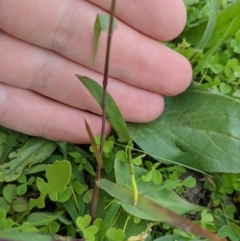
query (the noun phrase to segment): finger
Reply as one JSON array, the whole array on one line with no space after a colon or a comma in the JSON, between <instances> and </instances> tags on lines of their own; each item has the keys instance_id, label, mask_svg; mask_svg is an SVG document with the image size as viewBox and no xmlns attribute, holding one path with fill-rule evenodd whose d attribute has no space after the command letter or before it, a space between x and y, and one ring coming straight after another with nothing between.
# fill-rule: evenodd
<instances>
[{"instance_id":1,"label":"finger","mask_svg":"<svg viewBox=\"0 0 240 241\"><path fill-rule=\"evenodd\" d=\"M116 17L122 21L140 32L150 37L158 40L167 41L172 39L176 37L181 33L185 26L186 22L186 9L184 3L180 0L147 0L149 1L143 0L132 1L126 0L117 1L115 13ZM87 0L93 3L105 10L108 11L110 8L112 0Z\"/></svg>"},{"instance_id":2,"label":"finger","mask_svg":"<svg viewBox=\"0 0 240 241\"><path fill-rule=\"evenodd\" d=\"M0 125L29 135L38 136L58 141L65 141L73 143L90 143L89 138L85 128L84 117L89 124L94 135L99 135L101 130L101 117L62 104L42 96L31 91L20 89L0 83L0 101L1 105L0 112ZM110 127L107 122L106 129L106 133L110 134Z\"/></svg>"},{"instance_id":3,"label":"finger","mask_svg":"<svg viewBox=\"0 0 240 241\"><path fill-rule=\"evenodd\" d=\"M14 0L2 1L0 3L0 28L12 35L32 43L55 51L62 55L87 67L91 68L93 56L93 25L97 14L103 12L103 10L86 1L57 1L39 0L34 1L26 0L23 5L20 1ZM190 82L192 76L191 67L188 61L180 55L165 46L142 34L132 29L128 26L120 21L118 21L118 28L115 32L111 52L111 61L109 74L113 77L137 87L166 95L175 95L186 89ZM99 45L99 49L96 61L95 68L98 72L103 72L106 47L106 34L102 34Z\"/></svg>"},{"instance_id":4,"label":"finger","mask_svg":"<svg viewBox=\"0 0 240 241\"><path fill-rule=\"evenodd\" d=\"M87 90L74 75L79 74L89 76L100 83L102 82L102 75L92 71L51 51L46 50L19 40L2 33L0 36L0 64L0 81L6 84L26 89L32 90L53 99L66 104L70 106L100 114L102 113L100 107ZM108 90L115 100L125 119L132 122L148 122L157 118L162 112L164 103L161 95L144 90L139 89L119 81L113 78L109 78L109 83Z\"/></svg>"}]
</instances>

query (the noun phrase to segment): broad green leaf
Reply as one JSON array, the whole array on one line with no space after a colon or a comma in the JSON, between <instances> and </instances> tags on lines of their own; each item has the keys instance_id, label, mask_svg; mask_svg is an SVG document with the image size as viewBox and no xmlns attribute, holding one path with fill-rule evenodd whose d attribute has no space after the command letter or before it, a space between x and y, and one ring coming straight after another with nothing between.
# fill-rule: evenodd
<instances>
[{"instance_id":1,"label":"broad green leaf","mask_svg":"<svg viewBox=\"0 0 240 241\"><path fill-rule=\"evenodd\" d=\"M172 98L166 98L165 110L161 116L156 120L147 124L128 124L129 130L135 141L144 151L152 156L156 159L166 163L168 161L185 165L199 170L211 172L240 172L240 164L239 160L240 156L240 133L239 129L240 119L240 103L229 97L217 93L189 90L182 94Z\"/></svg>"},{"instance_id":2,"label":"broad green leaf","mask_svg":"<svg viewBox=\"0 0 240 241\"><path fill-rule=\"evenodd\" d=\"M68 184L71 176L71 164L67 161L65 160L61 160L63 161L56 161L52 164L47 165L46 170L46 174L47 182L45 182L42 178L38 177L36 181L37 186L40 192L40 196L36 199L30 199L29 211L36 206L39 208L41 208L45 207L45 203L44 201L46 196L49 195L49 198L53 201L57 201L58 195L58 193L60 193L64 191Z\"/></svg>"},{"instance_id":3,"label":"broad green leaf","mask_svg":"<svg viewBox=\"0 0 240 241\"><path fill-rule=\"evenodd\" d=\"M9 157L11 161L0 166L0 182L8 182L16 180L21 175L26 172L34 165L42 162L48 158L56 148L56 144L53 142L45 139L34 137L31 139L23 146L16 151L10 154Z\"/></svg>"},{"instance_id":4,"label":"broad green leaf","mask_svg":"<svg viewBox=\"0 0 240 241\"><path fill-rule=\"evenodd\" d=\"M98 48L99 38L102 31L107 31L109 28L110 19L110 15L102 14L97 14L97 15L94 26L94 55L92 67L93 67L96 59ZM117 27L117 24L116 19L114 19L113 24L113 29L114 31Z\"/></svg>"},{"instance_id":5,"label":"broad green leaf","mask_svg":"<svg viewBox=\"0 0 240 241\"><path fill-rule=\"evenodd\" d=\"M195 205L190 203L178 196L175 192L171 190L167 190L163 187L161 185L150 182L150 183L142 181L141 178L142 176L147 174L147 170L140 167L134 166L135 177L137 181L138 180L137 184L139 193L141 195L168 209L178 213L179 214L183 214L194 211L201 211L202 207ZM127 175L129 168L128 164L117 159L115 162L115 170L116 182L120 185L124 186L127 188L131 189L131 184L130 175ZM122 207L129 213L142 219L154 221L159 221L156 217L148 214L146 210L142 211L137 208L125 203L121 203Z\"/></svg>"},{"instance_id":6,"label":"broad green leaf","mask_svg":"<svg viewBox=\"0 0 240 241\"><path fill-rule=\"evenodd\" d=\"M127 142L131 141L131 137L130 136L125 122L115 102L111 96L107 93L107 109L106 114L109 121L111 125L116 132L119 138L120 143L121 142ZM93 80L87 77L79 76L81 75L76 75L78 78L82 83L88 90L96 100L100 106L101 108L102 106L103 92L103 87Z\"/></svg>"},{"instance_id":7,"label":"broad green leaf","mask_svg":"<svg viewBox=\"0 0 240 241\"><path fill-rule=\"evenodd\" d=\"M0 241L60 241L58 240L65 241L73 241L77 239L75 239L70 237L66 237L54 235L47 234L33 233L25 232L27 233L21 232L5 231L1 231L0 234ZM79 241L84 241L84 239L79 239Z\"/></svg>"},{"instance_id":8,"label":"broad green leaf","mask_svg":"<svg viewBox=\"0 0 240 241\"><path fill-rule=\"evenodd\" d=\"M219 12L216 25L213 33L206 47L213 47L218 41L227 31L233 20L235 19L234 23L229 30L226 36L225 35L225 40L230 38L231 37L239 30L240 26L240 2L236 0L236 2L230 5L226 8L223 10ZM207 23L206 22L199 25L200 26L193 27L188 30L183 32L180 37L182 38L186 38L188 42L189 42L194 45L198 45L197 44L201 38L206 28Z\"/></svg>"},{"instance_id":9,"label":"broad green leaf","mask_svg":"<svg viewBox=\"0 0 240 241\"><path fill-rule=\"evenodd\" d=\"M165 208L153 201L139 194L137 205L136 203L136 208L145 212L149 215L160 221L166 222L183 230L208 239L212 241L224 241L214 234L204 229L200 226L185 218ZM132 205L133 201L132 196L133 198L133 192L118 184L112 182L105 179L101 179L100 181L97 181L97 185L112 196L122 202Z\"/></svg>"},{"instance_id":10,"label":"broad green leaf","mask_svg":"<svg viewBox=\"0 0 240 241\"><path fill-rule=\"evenodd\" d=\"M52 201L56 201L57 199L57 194L63 192L67 186L71 176L71 165L68 161L65 160L61 161L56 161L52 164L47 166L46 171L46 177L48 181L47 186L47 190L45 186L45 185L38 188L44 192L48 191L47 192L49 196Z\"/></svg>"}]
</instances>

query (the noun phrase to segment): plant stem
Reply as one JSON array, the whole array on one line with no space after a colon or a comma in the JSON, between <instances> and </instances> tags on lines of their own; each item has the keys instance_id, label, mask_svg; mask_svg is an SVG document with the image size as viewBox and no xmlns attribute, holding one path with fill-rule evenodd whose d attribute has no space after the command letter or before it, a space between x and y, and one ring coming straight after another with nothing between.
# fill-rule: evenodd
<instances>
[{"instance_id":1,"label":"plant stem","mask_svg":"<svg viewBox=\"0 0 240 241\"><path fill-rule=\"evenodd\" d=\"M138 201L138 190L135 177L134 170L134 166L132 160L132 142L129 142L127 147L128 151L128 155L129 167L131 182L133 193L133 206L136 206Z\"/></svg>"},{"instance_id":2,"label":"plant stem","mask_svg":"<svg viewBox=\"0 0 240 241\"><path fill-rule=\"evenodd\" d=\"M105 60L105 64L103 82L103 96L102 111L103 109L102 122L101 136L100 145L100 152L102 155L104 142L105 136L105 131L106 115L107 91L108 79L109 65L110 51L111 43L113 28L113 24L114 16L115 12L116 0L112 0L111 9L110 14L111 12L110 21L108 35L107 43L107 47Z\"/></svg>"},{"instance_id":3,"label":"plant stem","mask_svg":"<svg viewBox=\"0 0 240 241\"><path fill-rule=\"evenodd\" d=\"M102 120L101 134L100 145L100 152L101 158L103 155L103 149L105 137L106 114L107 94L108 77L109 67L110 51L111 43L113 28L114 13L115 13L116 0L112 0L111 8L110 13L110 20L108 33L107 46L105 61L104 73L103 82L103 94L102 111L103 109ZM93 195L90 213L91 217L91 222L93 222L96 216L97 207L98 203L99 195L99 188L96 183L100 178L101 166L98 164L96 172L96 176L93 191Z\"/></svg>"}]
</instances>

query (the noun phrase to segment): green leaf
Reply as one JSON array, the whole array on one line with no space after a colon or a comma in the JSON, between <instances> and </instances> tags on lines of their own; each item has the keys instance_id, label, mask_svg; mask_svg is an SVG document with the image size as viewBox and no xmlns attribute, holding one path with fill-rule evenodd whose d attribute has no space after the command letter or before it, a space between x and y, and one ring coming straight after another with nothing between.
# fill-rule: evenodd
<instances>
[{"instance_id":1,"label":"green leaf","mask_svg":"<svg viewBox=\"0 0 240 241\"><path fill-rule=\"evenodd\" d=\"M76 223L77 218L79 214L77 209L76 208L75 204L74 204L73 200L70 199L68 200L67 201L63 203L64 207L67 211L71 218L74 223Z\"/></svg>"},{"instance_id":2,"label":"green leaf","mask_svg":"<svg viewBox=\"0 0 240 241\"><path fill-rule=\"evenodd\" d=\"M3 149L0 155L0 164L3 164L5 161L12 148L19 136L19 133L12 130L7 130L10 132L7 139L6 144L5 144Z\"/></svg>"},{"instance_id":3,"label":"green leaf","mask_svg":"<svg viewBox=\"0 0 240 241\"><path fill-rule=\"evenodd\" d=\"M84 195L83 197L83 201L86 203L90 203L92 201L93 189L89 189Z\"/></svg>"},{"instance_id":4,"label":"green leaf","mask_svg":"<svg viewBox=\"0 0 240 241\"><path fill-rule=\"evenodd\" d=\"M129 130L135 141L144 151L152 156L159 161L167 163L172 162L177 163L203 171L214 172L240 172L240 165L239 161L240 155L240 134L239 130L240 116L240 103L231 98L215 93L190 90L173 98L166 98L166 105L163 114L156 120L147 124L128 124Z\"/></svg>"},{"instance_id":5,"label":"green leaf","mask_svg":"<svg viewBox=\"0 0 240 241\"><path fill-rule=\"evenodd\" d=\"M103 241L106 233L110 228L117 214L120 207L120 206L119 202L115 201L113 201L106 215L105 216L103 221L99 228L100 232L99 233L98 241Z\"/></svg>"},{"instance_id":6,"label":"green leaf","mask_svg":"<svg viewBox=\"0 0 240 241\"><path fill-rule=\"evenodd\" d=\"M239 238L235 233L230 225L225 225L223 226L219 229L217 234L221 237L226 238L224 237L229 237L231 241L239 241Z\"/></svg>"},{"instance_id":7,"label":"green leaf","mask_svg":"<svg viewBox=\"0 0 240 241\"><path fill-rule=\"evenodd\" d=\"M5 199L2 197L0 197L0 211L2 209L6 211L4 212L8 212L10 208L9 202L8 204Z\"/></svg>"},{"instance_id":8,"label":"green leaf","mask_svg":"<svg viewBox=\"0 0 240 241\"><path fill-rule=\"evenodd\" d=\"M186 240L183 236L177 235L165 235L164 237L158 238L153 241L186 241Z\"/></svg>"},{"instance_id":9,"label":"green leaf","mask_svg":"<svg viewBox=\"0 0 240 241\"><path fill-rule=\"evenodd\" d=\"M27 183L27 179L26 175L21 175L23 176L21 176L16 180L20 183Z\"/></svg>"},{"instance_id":10,"label":"green leaf","mask_svg":"<svg viewBox=\"0 0 240 241\"><path fill-rule=\"evenodd\" d=\"M0 207L0 219L6 219L7 215L5 209L4 209Z\"/></svg>"},{"instance_id":11,"label":"green leaf","mask_svg":"<svg viewBox=\"0 0 240 241\"><path fill-rule=\"evenodd\" d=\"M150 220L156 220L166 222L183 230L208 239L214 241L223 241L219 237L212 233L204 229L200 226L193 222L167 209L147 198L140 195L138 197L138 201L135 208L145 212L148 215L155 218ZM100 181L97 181L97 185L108 193L122 202L132 205L133 203L133 192L118 184L116 184L105 179L101 179ZM172 199L167 199L170 200Z\"/></svg>"},{"instance_id":12,"label":"green leaf","mask_svg":"<svg viewBox=\"0 0 240 241\"><path fill-rule=\"evenodd\" d=\"M50 223L49 224L47 227L50 233L54 233L54 234L58 232L60 227L60 224L55 221L54 221Z\"/></svg>"},{"instance_id":13,"label":"green leaf","mask_svg":"<svg viewBox=\"0 0 240 241\"><path fill-rule=\"evenodd\" d=\"M211 65L209 66L213 73L217 74L221 72L221 70L222 72L224 68L223 65L222 65L218 63L211 63L213 64L209 64Z\"/></svg>"},{"instance_id":14,"label":"green leaf","mask_svg":"<svg viewBox=\"0 0 240 241\"><path fill-rule=\"evenodd\" d=\"M147 170L140 167L134 166L135 179L139 181L137 183L139 194L143 196L168 209L178 213L178 214L182 214L187 213L193 211L198 211L202 210L202 207L192 204L186 201L180 197L173 191L166 190L163 186L163 188L158 184L145 182L140 179L143 176L147 174ZM116 182L120 185L124 186L131 189L131 184L130 175L126 175L129 169L129 164L115 159L115 168ZM146 211L142 211L133 206L125 203L121 203L122 207L129 213L142 219L154 221L157 221L156 217L149 215Z\"/></svg>"},{"instance_id":15,"label":"green leaf","mask_svg":"<svg viewBox=\"0 0 240 241\"><path fill-rule=\"evenodd\" d=\"M183 180L181 184L186 187L191 188L195 187L196 183L196 179L190 176L189 176Z\"/></svg>"},{"instance_id":16,"label":"green leaf","mask_svg":"<svg viewBox=\"0 0 240 241\"><path fill-rule=\"evenodd\" d=\"M27 189L27 184L25 183L23 184L22 184L18 186L17 187L17 195L20 196L24 195L26 193Z\"/></svg>"},{"instance_id":17,"label":"green leaf","mask_svg":"<svg viewBox=\"0 0 240 241\"><path fill-rule=\"evenodd\" d=\"M142 175L141 179L145 182L150 182L152 180L153 176L153 170L149 171L147 174L143 175Z\"/></svg>"},{"instance_id":18,"label":"green leaf","mask_svg":"<svg viewBox=\"0 0 240 241\"><path fill-rule=\"evenodd\" d=\"M233 36L239 30L240 26L240 2L236 0L236 2L230 5L226 8L223 10L219 12L216 25L212 35L208 42L206 47L211 47L215 46L219 39L221 39L224 34L227 32L226 36L225 35L224 40L228 39ZM189 30L183 32L180 36L182 38L186 38L188 42L189 42L194 45L198 45L197 44L201 38L206 28L207 23L205 22L195 27L190 28ZM228 32L227 31L233 20L234 20L234 24L231 27Z\"/></svg>"},{"instance_id":19,"label":"green leaf","mask_svg":"<svg viewBox=\"0 0 240 241\"><path fill-rule=\"evenodd\" d=\"M219 89L221 93L226 95L226 94L230 93L232 89L231 90L231 86L223 82L221 84L220 82Z\"/></svg>"},{"instance_id":20,"label":"green leaf","mask_svg":"<svg viewBox=\"0 0 240 241\"><path fill-rule=\"evenodd\" d=\"M147 155L144 154L140 155L132 159L133 164L136 165L141 165L142 163L142 158L146 156Z\"/></svg>"},{"instance_id":21,"label":"green leaf","mask_svg":"<svg viewBox=\"0 0 240 241\"><path fill-rule=\"evenodd\" d=\"M59 216L55 215L52 213L36 212L32 212L34 213L29 214L26 221L30 223L36 223L41 222L41 224L36 226L38 226L47 225L53 221L58 219Z\"/></svg>"},{"instance_id":22,"label":"green leaf","mask_svg":"<svg viewBox=\"0 0 240 241\"><path fill-rule=\"evenodd\" d=\"M233 36L239 30L240 26L240 2L238 1L234 2L236 3L231 4L226 8L222 11L220 12L218 17L216 26L214 31L209 41L208 47L212 46L216 43L219 38L221 38L227 30L231 24L232 21L235 20L233 25L232 25L225 38L225 40Z\"/></svg>"},{"instance_id":23,"label":"green leaf","mask_svg":"<svg viewBox=\"0 0 240 241\"><path fill-rule=\"evenodd\" d=\"M115 102L111 96L107 93L107 109L106 113L107 117L111 125L116 132L119 138L120 143L121 142L128 142L132 140L130 136L125 122ZM88 90L96 100L100 106L101 107L102 107L102 103L103 91L103 87L93 80L87 77L79 76L81 75L76 75L78 78L82 83Z\"/></svg>"},{"instance_id":24,"label":"green leaf","mask_svg":"<svg viewBox=\"0 0 240 241\"><path fill-rule=\"evenodd\" d=\"M32 166L30 170L29 168L28 172L27 170L25 174L27 175L32 174L38 173L40 172L44 172L46 169L47 164L39 164ZM52 155L51 155L50 158L54 156Z\"/></svg>"},{"instance_id":25,"label":"green leaf","mask_svg":"<svg viewBox=\"0 0 240 241\"><path fill-rule=\"evenodd\" d=\"M49 196L52 201L56 201L57 199L57 194L63 192L67 186L69 182L71 175L71 165L68 161L64 160L62 161L56 161L52 164L47 166L46 171L46 177L48 181L47 185L48 187L47 188Z\"/></svg>"},{"instance_id":26,"label":"green leaf","mask_svg":"<svg viewBox=\"0 0 240 241\"><path fill-rule=\"evenodd\" d=\"M96 59L98 48L99 38L102 31L107 31L109 29L110 17L109 15L103 14L97 14L97 15L94 26L94 56L92 66L93 68ZM113 24L113 29L114 31L117 27L117 23L115 18L114 17Z\"/></svg>"},{"instance_id":27,"label":"green leaf","mask_svg":"<svg viewBox=\"0 0 240 241\"><path fill-rule=\"evenodd\" d=\"M213 220L213 215L207 212L207 210L203 210L201 214L201 218L203 222L212 222Z\"/></svg>"},{"instance_id":28,"label":"green leaf","mask_svg":"<svg viewBox=\"0 0 240 241\"><path fill-rule=\"evenodd\" d=\"M197 49L203 50L206 46L212 34L216 24L217 20L218 11L219 5L219 1L217 0L211 0L211 4L209 16L209 20L204 33L196 48Z\"/></svg>"},{"instance_id":29,"label":"green leaf","mask_svg":"<svg viewBox=\"0 0 240 241\"><path fill-rule=\"evenodd\" d=\"M57 194L57 201L60 202L65 202L70 199L70 198L72 195L72 191L70 187L66 187L65 190Z\"/></svg>"},{"instance_id":30,"label":"green leaf","mask_svg":"<svg viewBox=\"0 0 240 241\"><path fill-rule=\"evenodd\" d=\"M12 203L17 195L17 186L14 184L8 184L5 186L4 187L2 191L3 196L8 203Z\"/></svg>"},{"instance_id":31,"label":"green leaf","mask_svg":"<svg viewBox=\"0 0 240 241\"><path fill-rule=\"evenodd\" d=\"M205 68L206 68L206 65L208 65L209 60L212 56L214 52L216 52L220 45L222 44L232 27L235 23L237 21L235 17L231 22L226 31L227 32L222 33L221 37L218 38L214 46L208 50L208 51L197 65L194 69L194 76L196 76L199 72Z\"/></svg>"},{"instance_id":32,"label":"green leaf","mask_svg":"<svg viewBox=\"0 0 240 241\"><path fill-rule=\"evenodd\" d=\"M28 210L28 206L29 206L28 202L24 199L20 198L22 199L19 198L19 199L14 200L12 204L12 209L13 207L14 211L19 212L24 212Z\"/></svg>"},{"instance_id":33,"label":"green leaf","mask_svg":"<svg viewBox=\"0 0 240 241\"><path fill-rule=\"evenodd\" d=\"M42 178L38 177L36 181L37 186L40 192L40 196L36 199L30 199L29 211L36 206L39 208L41 208L45 207L45 203L44 200L47 194L52 201L57 201L58 195L58 193L60 193L64 191L68 184L71 177L71 165L68 161L64 160L61 161L56 161L52 164L47 165L46 172L46 177L48 182L45 182Z\"/></svg>"},{"instance_id":34,"label":"green leaf","mask_svg":"<svg viewBox=\"0 0 240 241\"><path fill-rule=\"evenodd\" d=\"M83 217L78 217L76 221L76 223L79 229L82 230L83 230L90 225L91 220L91 216L90 215L86 215Z\"/></svg>"},{"instance_id":35,"label":"green leaf","mask_svg":"<svg viewBox=\"0 0 240 241\"><path fill-rule=\"evenodd\" d=\"M0 182L4 182L2 181L8 182L16 180L17 178L30 169L32 165L43 162L45 160L50 156L56 147L56 144L53 142L45 139L34 137L31 139L23 146L16 151L10 154L9 157L11 161L0 166Z\"/></svg>"},{"instance_id":36,"label":"green leaf","mask_svg":"<svg viewBox=\"0 0 240 241\"><path fill-rule=\"evenodd\" d=\"M79 182L78 181L74 181L72 184L72 186L75 192L79 195L83 194L83 193L85 190L85 186Z\"/></svg>"},{"instance_id":37,"label":"green leaf","mask_svg":"<svg viewBox=\"0 0 240 241\"><path fill-rule=\"evenodd\" d=\"M109 229L108 230L106 234L106 235L110 240L117 241L124 241L125 236L123 230L114 228L113 227Z\"/></svg>"},{"instance_id":38,"label":"green leaf","mask_svg":"<svg viewBox=\"0 0 240 241\"><path fill-rule=\"evenodd\" d=\"M54 235L55 236L48 234L42 234L36 233L22 232L5 231L1 231L0 234L0 240L3 241L34 241L32 240L37 241L60 241L58 240L65 241L73 241L77 239L75 239L70 237L66 237ZM84 241L84 239L79 239L79 241Z\"/></svg>"}]
</instances>

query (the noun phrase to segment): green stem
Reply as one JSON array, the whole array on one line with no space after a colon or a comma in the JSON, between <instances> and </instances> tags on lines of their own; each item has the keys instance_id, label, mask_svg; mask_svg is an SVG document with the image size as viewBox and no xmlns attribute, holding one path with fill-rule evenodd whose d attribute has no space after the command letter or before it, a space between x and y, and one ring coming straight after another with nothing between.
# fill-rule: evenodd
<instances>
[{"instance_id":1,"label":"green stem","mask_svg":"<svg viewBox=\"0 0 240 241\"><path fill-rule=\"evenodd\" d=\"M135 177L134 170L134 166L132 160L132 142L129 142L127 147L128 153L129 168L131 181L133 193L133 205L136 206L138 201L138 190Z\"/></svg>"}]
</instances>

